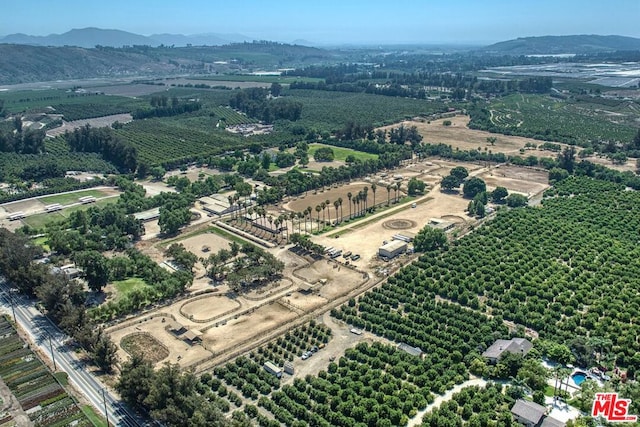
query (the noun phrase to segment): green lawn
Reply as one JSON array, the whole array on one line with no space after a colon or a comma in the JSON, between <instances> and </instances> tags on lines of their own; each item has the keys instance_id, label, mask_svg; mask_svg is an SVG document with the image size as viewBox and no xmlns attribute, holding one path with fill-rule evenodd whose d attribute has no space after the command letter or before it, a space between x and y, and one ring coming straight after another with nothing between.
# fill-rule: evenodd
<instances>
[{"instance_id":1,"label":"green lawn","mask_svg":"<svg viewBox=\"0 0 640 427\"><path fill-rule=\"evenodd\" d=\"M27 217L22 220L23 223L33 228L41 228L53 221L57 221L61 220L65 218L60 212L53 212L51 213L44 213L33 215Z\"/></svg>"},{"instance_id":2,"label":"green lawn","mask_svg":"<svg viewBox=\"0 0 640 427\"><path fill-rule=\"evenodd\" d=\"M126 280L116 281L112 282L117 292L116 300L127 294L131 292L135 289L141 289L149 287L149 285L145 283L143 279L133 277L135 278L124 279Z\"/></svg>"},{"instance_id":3,"label":"green lawn","mask_svg":"<svg viewBox=\"0 0 640 427\"><path fill-rule=\"evenodd\" d=\"M41 246L45 252L49 252L50 248L48 244L48 240L47 236L43 236L32 240L35 245Z\"/></svg>"},{"instance_id":4,"label":"green lawn","mask_svg":"<svg viewBox=\"0 0 640 427\"><path fill-rule=\"evenodd\" d=\"M92 206L97 206L101 207L118 201L118 197L113 197L111 198L98 200L94 203L69 207L57 212L36 214L29 216L22 220L23 223L34 228L41 228L53 221L58 221L68 217L72 212L80 210L85 210Z\"/></svg>"},{"instance_id":5,"label":"green lawn","mask_svg":"<svg viewBox=\"0 0 640 427\"><path fill-rule=\"evenodd\" d=\"M338 147L317 143L313 143L309 145L309 149L308 154L310 159L313 159L314 154L319 148L324 147L328 147L332 149L334 153L335 160L341 161L345 161L349 155L353 155L357 159L363 160L373 159L377 159L378 155L355 150L347 148Z\"/></svg>"},{"instance_id":6,"label":"green lawn","mask_svg":"<svg viewBox=\"0 0 640 427\"><path fill-rule=\"evenodd\" d=\"M81 408L82 411L95 427L107 427L107 423L105 419L101 416L97 414L93 407L89 405L82 405Z\"/></svg>"},{"instance_id":7,"label":"green lawn","mask_svg":"<svg viewBox=\"0 0 640 427\"><path fill-rule=\"evenodd\" d=\"M77 203L79 198L87 196L92 196L97 198L105 196L103 192L99 190L92 189L83 191L68 193L55 195L39 198L39 202L40 201L45 204L53 204L58 203L64 205L73 203Z\"/></svg>"}]
</instances>

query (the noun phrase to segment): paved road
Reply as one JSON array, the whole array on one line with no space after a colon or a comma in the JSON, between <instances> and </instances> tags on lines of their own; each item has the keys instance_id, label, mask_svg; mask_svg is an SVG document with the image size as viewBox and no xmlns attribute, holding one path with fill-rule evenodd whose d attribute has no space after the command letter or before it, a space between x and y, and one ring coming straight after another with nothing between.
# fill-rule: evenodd
<instances>
[{"instance_id":1,"label":"paved road","mask_svg":"<svg viewBox=\"0 0 640 427\"><path fill-rule=\"evenodd\" d=\"M76 356L72 349L63 343L69 338L35 308L33 300L11 293L8 285L0 277L0 305L11 315L15 314L16 321L28 335L31 341L37 344L42 352L52 361L55 356L55 363L58 370L64 371L68 374L70 383L103 415L106 409L110 425L130 427L141 426L142 422L125 408L122 403L111 394L107 388L88 372L83 363Z\"/></svg>"}]
</instances>

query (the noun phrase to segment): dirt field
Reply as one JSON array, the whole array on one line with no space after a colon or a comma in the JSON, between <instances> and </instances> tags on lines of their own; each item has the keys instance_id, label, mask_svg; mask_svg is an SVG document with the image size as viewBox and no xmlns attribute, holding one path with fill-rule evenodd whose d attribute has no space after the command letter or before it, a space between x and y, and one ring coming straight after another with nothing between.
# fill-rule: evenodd
<instances>
[{"instance_id":1,"label":"dirt field","mask_svg":"<svg viewBox=\"0 0 640 427\"><path fill-rule=\"evenodd\" d=\"M213 321L218 317L226 313L230 313L240 309L241 305L238 301L232 300L225 296L215 295L211 295L206 297L192 300L184 304L181 308L181 313L188 318L195 321Z\"/></svg>"},{"instance_id":2,"label":"dirt field","mask_svg":"<svg viewBox=\"0 0 640 427\"><path fill-rule=\"evenodd\" d=\"M470 119L468 116L456 116L450 118L435 120L430 122L406 121L401 123L407 126L416 126L419 132L423 137L423 142L434 144L443 143L462 150L469 150L474 149L483 150L487 149L495 153L500 152L511 155L519 155L523 156L534 155L538 157L556 157L557 153L537 150L527 150L523 155L518 151L529 142L537 146L545 142L529 138L496 134L484 131L470 129L467 127ZM487 137L496 137L496 142L493 146L487 142ZM380 128L386 130L397 128L399 124ZM451 126L444 126L443 123L446 119L452 122Z\"/></svg>"},{"instance_id":3,"label":"dirt field","mask_svg":"<svg viewBox=\"0 0 640 427\"><path fill-rule=\"evenodd\" d=\"M63 122L62 126L50 130L46 132L47 136L53 137L64 134L67 131L72 131L88 124L92 127L110 127L114 122L127 123L133 120L131 114L119 114L90 119L86 119L67 122Z\"/></svg>"},{"instance_id":4,"label":"dirt field","mask_svg":"<svg viewBox=\"0 0 640 427\"><path fill-rule=\"evenodd\" d=\"M169 352L164 345L148 334L140 333L135 333L124 337L121 341L120 346L126 349L131 354L136 354L134 353L142 354L144 358L155 364L161 361L169 356Z\"/></svg>"},{"instance_id":5,"label":"dirt field","mask_svg":"<svg viewBox=\"0 0 640 427\"><path fill-rule=\"evenodd\" d=\"M166 362L186 364L193 363L204 359L212 354L200 345L192 346L177 337L165 329L168 319L159 317L150 319L143 318L141 323L122 329L113 331L113 329L107 330L113 341L119 345L121 341L125 336L138 332L145 332L149 333L159 341L166 346L169 351L169 356L160 363ZM121 361L129 360L129 355L119 347L117 354Z\"/></svg>"},{"instance_id":6,"label":"dirt field","mask_svg":"<svg viewBox=\"0 0 640 427\"><path fill-rule=\"evenodd\" d=\"M305 196L304 194L290 201L283 206L287 210L297 212L301 212L309 206L313 209L312 214L312 218L317 218L317 214L314 207L327 200L330 200L330 217L335 221L336 211L333 202L342 196L343 201L342 208L338 213L342 213L345 218L349 216L349 200L347 195L350 191L354 196L365 187L369 187L367 202L369 206L373 206L373 195L370 182L360 181L349 184L340 186L336 188L328 188L323 192L318 190L316 194L310 192ZM387 190L379 185L376 191L376 204L386 203L387 197ZM325 219L328 220L329 216L329 207L325 211ZM394 197L395 192L392 189L390 197ZM406 182L404 184L402 189L406 190ZM319 217L322 219L322 210ZM353 203L350 208L353 209Z\"/></svg>"},{"instance_id":7,"label":"dirt field","mask_svg":"<svg viewBox=\"0 0 640 427\"><path fill-rule=\"evenodd\" d=\"M202 337L205 346L214 352L231 348L253 337L259 337L271 329L284 323L292 320L298 316L295 312L281 304L276 302L262 306L251 313L228 321L227 324L212 328L205 332Z\"/></svg>"},{"instance_id":8,"label":"dirt field","mask_svg":"<svg viewBox=\"0 0 640 427\"><path fill-rule=\"evenodd\" d=\"M515 192L529 196L531 196L545 190L549 187L548 180L548 171L535 170L511 166L505 166L501 165L497 168L494 168L479 175L485 182L489 191L493 190L498 186L503 186L510 192Z\"/></svg>"}]
</instances>

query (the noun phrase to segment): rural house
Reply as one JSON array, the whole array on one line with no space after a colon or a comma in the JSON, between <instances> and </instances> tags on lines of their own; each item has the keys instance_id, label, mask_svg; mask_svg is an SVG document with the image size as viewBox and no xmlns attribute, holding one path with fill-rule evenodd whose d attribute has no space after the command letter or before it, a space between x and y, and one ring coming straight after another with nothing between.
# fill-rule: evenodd
<instances>
[{"instance_id":1,"label":"rural house","mask_svg":"<svg viewBox=\"0 0 640 427\"><path fill-rule=\"evenodd\" d=\"M542 420L546 412L546 408L536 403L519 399L510 410L515 420L527 427L539 427Z\"/></svg>"},{"instance_id":2,"label":"rural house","mask_svg":"<svg viewBox=\"0 0 640 427\"><path fill-rule=\"evenodd\" d=\"M488 359L490 363L496 363L506 351L515 354L520 354L524 356L530 351L533 346L531 342L523 338L514 338L510 340L505 340L501 339L497 340L488 348L482 353L483 357Z\"/></svg>"}]
</instances>

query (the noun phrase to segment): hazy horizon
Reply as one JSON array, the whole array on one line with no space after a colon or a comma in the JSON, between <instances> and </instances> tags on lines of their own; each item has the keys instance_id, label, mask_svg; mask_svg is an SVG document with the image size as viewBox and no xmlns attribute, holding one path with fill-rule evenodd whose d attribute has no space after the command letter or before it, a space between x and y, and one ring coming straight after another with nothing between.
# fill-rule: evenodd
<instances>
[{"instance_id":1,"label":"hazy horizon","mask_svg":"<svg viewBox=\"0 0 640 427\"><path fill-rule=\"evenodd\" d=\"M501 0L486 2L463 0L451 3L422 0L397 0L391 3L378 0L360 1L346 1L326 0L320 5L283 0L276 4L251 0L228 2L197 0L181 3L165 0L113 1L96 3L84 0L63 0L43 3L39 0L25 0L11 4L11 11L0 16L0 36L18 33L39 36L64 33L72 29L91 27L122 30L146 36L165 33L190 35L211 33L222 34L239 34L254 39L287 42L303 40L316 44L352 44L356 45L379 44L457 44L478 45L531 36L592 34L640 37L640 26L636 25L640 14L640 0L614 0L606 4L573 0L555 1L547 0L516 2Z\"/></svg>"}]
</instances>

